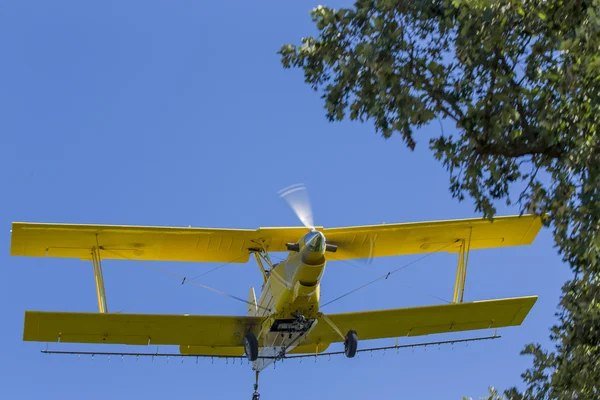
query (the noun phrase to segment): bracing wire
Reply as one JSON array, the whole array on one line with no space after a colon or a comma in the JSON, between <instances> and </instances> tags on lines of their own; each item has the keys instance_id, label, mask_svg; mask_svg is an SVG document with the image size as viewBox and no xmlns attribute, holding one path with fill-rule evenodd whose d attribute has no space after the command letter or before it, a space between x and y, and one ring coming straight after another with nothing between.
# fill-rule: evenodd
<instances>
[{"instance_id":1,"label":"bracing wire","mask_svg":"<svg viewBox=\"0 0 600 400\"><path fill-rule=\"evenodd\" d=\"M426 296L428 296L449 304L452 303L448 300L433 294L424 291L413 286L402 283L397 283L401 286L408 288ZM366 272L372 275L376 273L373 269L369 269L361 267L355 264L343 259L339 259L334 256L328 255L331 261L338 261L345 264L361 270Z\"/></svg>"},{"instance_id":2,"label":"bracing wire","mask_svg":"<svg viewBox=\"0 0 600 400\"><path fill-rule=\"evenodd\" d=\"M391 275L412 265L436 253L441 251L446 248L458 242L456 241L447 244L432 252L430 252L419 258L403 265L367 283L344 294L320 306L320 309L335 302L368 286L378 281L382 280L387 280Z\"/></svg>"},{"instance_id":3,"label":"bracing wire","mask_svg":"<svg viewBox=\"0 0 600 400\"><path fill-rule=\"evenodd\" d=\"M244 254L230 261L221 264L189 280L186 279L186 282L192 281L215 271L238 260L246 255ZM156 298L167 294L173 292L177 289L181 287L184 282L174 287L159 291L152 296L152 300L156 300ZM122 309L117 312L122 313L126 309L134 306L131 305ZM141 301L133 304L136 305L145 303L148 301Z\"/></svg>"},{"instance_id":4,"label":"bracing wire","mask_svg":"<svg viewBox=\"0 0 600 400\"><path fill-rule=\"evenodd\" d=\"M172 272L158 267L150 264L146 264L142 263L138 260L123 255L116 252L112 250L102 249L102 250L113 254L125 259L139 263L144 266L177 278L183 283L188 282L199 287L209 290L222 295L239 301L265 310L266 311L271 312L271 310L267 308L257 305L239 297L233 295L211 287L197 282L192 279L188 281L185 276L181 276ZM231 263L242 257L241 256L225 264Z\"/></svg>"}]
</instances>

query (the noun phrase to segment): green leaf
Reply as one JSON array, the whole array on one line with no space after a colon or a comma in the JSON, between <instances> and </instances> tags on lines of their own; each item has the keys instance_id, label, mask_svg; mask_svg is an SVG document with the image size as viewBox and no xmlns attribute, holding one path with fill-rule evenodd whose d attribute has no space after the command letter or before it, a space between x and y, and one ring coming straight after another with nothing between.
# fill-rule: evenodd
<instances>
[{"instance_id":1,"label":"green leaf","mask_svg":"<svg viewBox=\"0 0 600 400\"><path fill-rule=\"evenodd\" d=\"M482 16L483 20L483 21L488 22L492 20L494 16L494 13L492 9L490 8L486 8L484 11Z\"/></svg>"}]
</instances>

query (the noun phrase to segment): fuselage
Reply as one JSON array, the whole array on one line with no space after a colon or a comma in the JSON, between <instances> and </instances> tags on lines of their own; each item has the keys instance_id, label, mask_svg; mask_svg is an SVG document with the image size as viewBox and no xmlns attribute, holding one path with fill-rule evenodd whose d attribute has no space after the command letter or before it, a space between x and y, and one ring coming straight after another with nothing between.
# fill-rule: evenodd
<instances>
[{"instance_id":1,"label":"fuselage","mask_svg":"<svg viewBox=\"0 0 600 400\"><path fill-rule=\"evenodd\" d=\"M315 318L319 310L320 290L320 281L323 275L326 263L325 252L325 239L322 233L316 231L306 234L298 243L298 251L289 252L287 259L273 266L259 296L257 315L271 316L280 319L295 318L298 314L308 318Z\"/></svg>"},{"instance_id":2,"label":"fuselage","mask_svg":"<svg viewBox=\"0 0 600 400\"><path fill-rule=\"evenodd\" d=\"M287 258L279 264L273 265L268 274L257 302L257 307L249 306L249 315L266 317L257 338L260 346L259 353L262 357L253 362L253 369L259 371L265 368L274 361L273 357L283 352L290 353L323 352L330 344L302 345L303 340L316 323L319 310L320 290L320 282L324 272L326 263L325 253L326 249L325 237L319 231L313 231L301 238L295 245L295 249L289 253ZM251 290L251 302L252 304L255 291ZM305 323L308 328L297 328ZM298 325L294 325L299 321L305 321Z\"/></svg>"}]
</instances>

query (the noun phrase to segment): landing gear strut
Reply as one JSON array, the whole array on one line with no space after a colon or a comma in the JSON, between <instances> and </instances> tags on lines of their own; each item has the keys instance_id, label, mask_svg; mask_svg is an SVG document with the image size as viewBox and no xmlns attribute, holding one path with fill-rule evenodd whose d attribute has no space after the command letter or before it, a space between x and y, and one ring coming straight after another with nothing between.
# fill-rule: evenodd
<instances>
[{"instance_id":1,"label":"landing gear strut","mask_svg":"<svg viewBox=\"0 0 600 400\"><path fill-rule=\"evenodd\" d=\"M353 358L357 352L358 338L356 331L352 330L351 330L346 334L344 344L344 350L346 357L351 358Z\"/></svg>"}]
</instances>

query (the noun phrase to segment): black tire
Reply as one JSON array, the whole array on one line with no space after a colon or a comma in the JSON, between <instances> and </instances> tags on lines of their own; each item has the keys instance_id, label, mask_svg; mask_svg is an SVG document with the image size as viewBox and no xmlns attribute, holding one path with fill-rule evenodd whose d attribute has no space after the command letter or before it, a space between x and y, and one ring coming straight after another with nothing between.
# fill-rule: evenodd
<instances>
[{"instance_id":1,"label":"black tire","mask_svg":"<svg viewBox=\"0 0 600 400\"><path fill-rule=\"evenodd\" d=\"M253 333L249 332L244 338L244 347L246 356L249 361L255 361L258 357L258 343L257 339Z\"/></svg>"},{"instance_id":2,"label":"black tire","mask_svg":"<svg viewBox=\"0 0 600 400\"><path fill-rule=\"evenodd\" d=\"M353 358L355 355L357 351L358 343L358 336L355 330L350 330L347 334L345 338L344 345L344 351L347 358Z\"/></svg>"}]
</instances>

